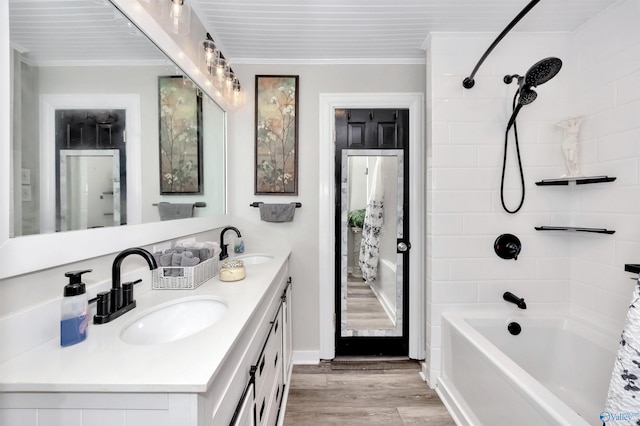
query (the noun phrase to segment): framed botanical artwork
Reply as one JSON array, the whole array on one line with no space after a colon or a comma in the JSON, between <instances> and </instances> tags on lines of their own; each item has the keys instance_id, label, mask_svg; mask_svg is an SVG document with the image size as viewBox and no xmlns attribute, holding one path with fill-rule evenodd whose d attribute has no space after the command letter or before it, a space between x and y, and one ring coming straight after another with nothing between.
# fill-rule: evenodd
<instances>
[{"instance_id":1,"label":"framed botanical artwork","mask_svg":"<svg viewBox=\"0 0 640 426\"><path fill-rule=\"evenodd\" d=\"M181 76L160 76L158 81L159 97L159 133L160 155L160 194L164 195L195 194L203 194L202 133L202 98L198 92L198 88L191 82Z\"/></svg>"},{"instance_id":2,"label":"framed botanical artwork","mask_svg":"<svg viewBox=\"0 0 640 426\"><path fill-rule=\"evenodd\" d=\"M255 195L298 195L298 76L256 75L255 86Z\"/></svg>"}]
</instances>

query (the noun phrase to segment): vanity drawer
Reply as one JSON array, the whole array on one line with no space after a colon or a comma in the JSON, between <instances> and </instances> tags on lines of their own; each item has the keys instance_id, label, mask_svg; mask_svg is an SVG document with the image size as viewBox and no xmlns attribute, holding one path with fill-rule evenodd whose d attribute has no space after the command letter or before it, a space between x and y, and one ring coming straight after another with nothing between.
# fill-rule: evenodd
<instances>
[{"instance_id":1,"label":"vanity drawer","mask_svg":"<svg viewBox=\"0 0 640 426\"><path fill-rule=\"evenodd\" d=\"M263 350L255 367L255 382L256 402L260 402L258 396L270 390L273 385L277 368L281 363L282 353L282 322L279 310L273 322Z\"/></svg>"},{"instance_id":2,"label":"vanity drawer","mask_svg":"<svg viewBox=\"0 0 640 426\"><path fill-rule=\"evenodd\" d=\"M275 367L272 371L271 382L265 381L264 391L257 395L255 409L255 424L258 426L275 426L279 409L279 403L282 397L282 382L281 377L282 361L281 357L278 357Z\"/></svg>"}]
</instances>

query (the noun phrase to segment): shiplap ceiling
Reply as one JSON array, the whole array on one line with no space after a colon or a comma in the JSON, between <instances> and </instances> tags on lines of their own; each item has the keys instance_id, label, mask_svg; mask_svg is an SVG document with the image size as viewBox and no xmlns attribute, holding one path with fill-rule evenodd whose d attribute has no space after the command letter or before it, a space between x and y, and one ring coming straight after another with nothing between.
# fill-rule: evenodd
<instances>
[{"instance_id":1,"label":"shiplap ceiling","mask_svg":"<svg viewBox=\"0 0 640 426\"><path fill-rule=\"evenodd\" d=\"M424 61L423 43L430 32L484 32L496 35L528 4L528 0L191 0L193 9L232 63L415 63ZM42 65L166 63L164 55L143 36L130 34L126 21L109 5L100 4L102 0L9 0L11 43L34 63ZM543 0L514 28L513 32L556 32L573 31L620 0Z\"/></svg>"},{"instance_id":2,"label":"shiplap ceiling","mask_svg":"<svg viewBox=\"0 0 640 426\"><path fill-rule=\"evenodd\" d=\"M167 60L162 52L145 37L130 27L127 20L110 4L91 0L9 0L10 40L12 46L23 54L25 61L34 65L107 65L166 64Z\"/></svg>"},{"instance_id":3,"label":"shiplap ceiling","mask_svg":"<svg viewBox=\"0 0 640 426\"><path fill-rule=\"evenodd\" d=\"M235 63L408 63L424 61L424 54L421 47L430 32L485 32L497 34L528 4L528 0L252 0L193 0L194 9L216 41L221 45L225 56ZM543 0L512 30L524 32L571 32L617 2L617 0Z\"/></svg>"}]
</instances>

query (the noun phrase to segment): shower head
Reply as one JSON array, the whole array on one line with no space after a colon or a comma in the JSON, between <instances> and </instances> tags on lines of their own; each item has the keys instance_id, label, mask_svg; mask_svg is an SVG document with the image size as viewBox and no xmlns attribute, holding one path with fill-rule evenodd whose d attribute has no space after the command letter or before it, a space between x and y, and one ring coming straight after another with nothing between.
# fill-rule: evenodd
<instances>
[{"instance_id":1,"label":"shower head","mask_svg":"<svg viewBox=\"0 0 640 426\"><path fill-rule=\"evenodd\" d=\"M527 105L536 100L537 94L532 88L545 83L554 77L560 70L562 66L562 61L554 57L549 57L539 61L529 68L524 77L516 74L512 75L506 75L502 80L507 84L511 84L515 78L518 84L518 89L516 93L518 105Z\"/></svg>"},{"instance_id":2,"label":"shower head","mask_svg":"<svg viewBox=\"0 0 640 426\"><path fill-rule=\"evenodd\" d=\"M524 80L524 85L530 87L536 87L552 79L560 70L562 66L562 62L559 58L549 57L539 61L530 68L525 75Z\"/></svg>"}]
</instances>

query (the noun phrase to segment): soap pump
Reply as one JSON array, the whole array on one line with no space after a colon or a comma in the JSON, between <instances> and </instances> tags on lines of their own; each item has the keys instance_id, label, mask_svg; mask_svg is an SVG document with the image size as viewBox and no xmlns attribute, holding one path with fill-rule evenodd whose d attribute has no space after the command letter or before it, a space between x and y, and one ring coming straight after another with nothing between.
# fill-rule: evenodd
<instances>
[{"instance_id":1,"label":"soap pump","mask_svg":"<svg viewBox=\"0 0 640 426\"><path fill-rule=\"evenodd\" d=\"M88 303L85 284L81 280L81 275L93 270L81 270L66 272L64 276L69 278L69 282L64 288L63 297L61 307L60 340L61 346L69 346L80 342L86 339L88 323Z\"/></svg>"}]
</instances>

